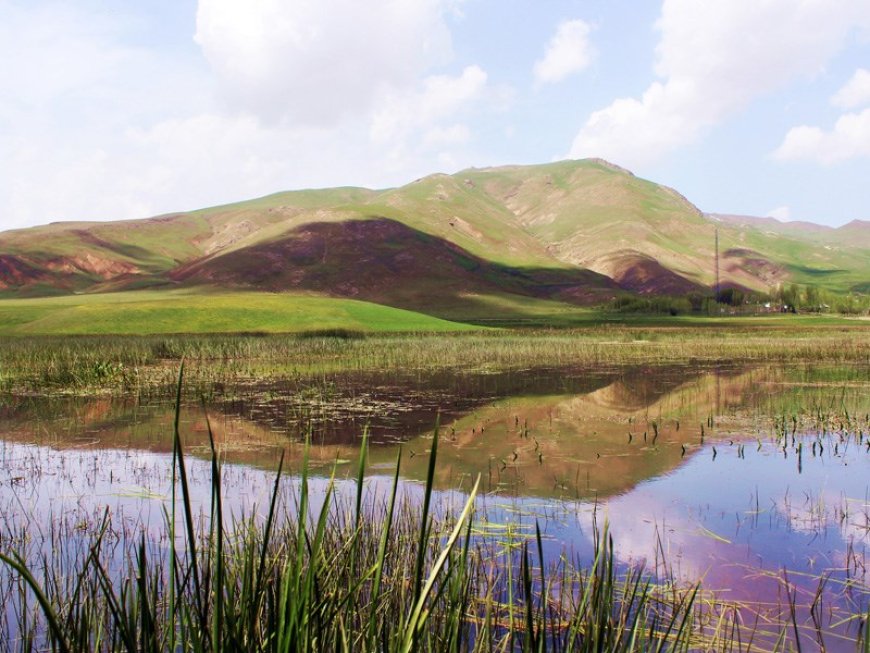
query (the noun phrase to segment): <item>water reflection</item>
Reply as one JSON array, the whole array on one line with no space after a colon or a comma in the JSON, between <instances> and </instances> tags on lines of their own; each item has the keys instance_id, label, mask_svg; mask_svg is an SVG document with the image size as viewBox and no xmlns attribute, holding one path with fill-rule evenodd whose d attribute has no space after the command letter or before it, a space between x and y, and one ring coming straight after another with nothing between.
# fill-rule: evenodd
<instances>
[{"instance_id":1,"label":"water reflection","mask_svg":"<svg viewBox=\"0 0 870 653\"><path fill-rule=\"evenodd\" d=\"M209 424L226 461L273 469L283 449L289 461L300 461L302 442L310 438L312 464L326 470L338 464L340 472L356 460L363 431L367 430L371 444L370 461L374 470L390 468L400 445L405 452L404 478L423 480L434 425L440 422L441 440L437 478L440 488L455 488L480 474L487 492L568 499L601 498L623 493L645 480L671 472L699 453L702 444L718 439L754 440L773 431L773 419L792 415L805 421L807 417L842 406L852 415L867 414L866 369L717 368L660 367L654 368L534 370L494 374L443 374L402 378L374 374L335 376L302 386L295 382L253 384L211 397L205 406L195 402L182 408L182 433L189 452L207 456ZM0 431L6 441L42 443L61 448L117 448L170 452L174 407L167 401L108 398L28 398L9 399L0 408Z\"/></svg>"},{"instance_id":2,"label":"water reflection","mask_svg":"<svg viewBox=\"0 0 870 653\"><path fill-rule=\"evenodd\" d=\"M393 461L400 442L408 453L407 476L420 479L434 423L440 422L445 439L439 471L442 484L451 487L458 476L484 474L491 489L549 495L611 493L630 486L611 482L617 477L635 481L674 467L682 453L670 421L694 406L697 412L709 411L711 379L725 379L726 390L744 375L736 370L710 372L675 367L662 368L534 370L484 375L446 374L400 377L371 374L326 378L305 386L287 382L245 386L211 397L206 409L196 404L183 407L182 419L187 446L196 452L206 445L206 414L228 460L273 467L277 448L289 448L294 455L307 436L313 444L312 456L316 464L327 465L356 458L362 431L368 430L375 466ZM47 443L57 447L136 448L157 452L170 450L174 407L167 402L106 398L30 398L9 402L0 409L0 425L7 440ZM603 457L620 473L598 476L595 470L604 468ZM625 446L630 433L638 438L633 449ZM634 453L653 450L662 455L637 457ZM651 419L660 433L652 434Z\"/></svg>"},{"instance_id":3,"label":"water reflection","mask_svg":"<svg viewBox=\"0 0 870 653\"><path fill-rule=\"evenodd\" d=\"M867 554L870 541L870 442L867 438L870 379L866 368L759 367L710 369L662 368L534 370L501 374L388 377L361 375L324 378L306 388L289 382L239 388L212 396L205 405L184 405L180 418L187 452L206 458L209 427L227 464L225 478L233 511L264 505L280 452L297 462L306 435L311 439L311 463L324 473L353 474L362 430L371 432L371 487L382 487L402 446L402 477L413 482L425 478L434 422L441 421L437 481L442 489L463 489L480 474L486 494L480 501L481 525L515 523L517 533L532 532L536 519L542 526L547 554L552 560L565 553L586 561L591 553L594 525L608 522L619 559L685 582L698 582L745 610L744 619L776 620L787 608L790 591L811 602L823 576L829 651L855 636L857 623L848 617L867 611ZM6 519L3 540L9 541L29 523L50 523L53 515L63 515L70 532L95 521L108 505L130 539L143 529L157 536L167 507L173 410L167 403L111 398L30 398L7 399L0 410L0 506ZM207 493L210 469L203 460L191 462L191 481ZM801 623L818 617L799 607Z\"/></svg>"}]
</instances>

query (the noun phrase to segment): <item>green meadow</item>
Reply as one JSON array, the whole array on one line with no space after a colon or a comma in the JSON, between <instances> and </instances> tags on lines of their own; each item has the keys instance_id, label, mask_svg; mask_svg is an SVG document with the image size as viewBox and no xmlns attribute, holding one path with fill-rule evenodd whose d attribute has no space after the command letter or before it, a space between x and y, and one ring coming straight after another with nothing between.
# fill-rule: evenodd
<instances>
[{"instance_id":1,"label":"green meadow","mask_svg":"<svg viewBox=\"0 0 870 653\"><path fill-rule=\"evenodd\" d=\"M443 317L364 301L310 294L196 289L148 290L21 299L0 299L0 336L47 335L154 335L169 334L298 333L343 330L365 333L406 332L461 332L501 327L564 328L592 328L607 325L681 327L781 328L785 329L835 327L859 330L870 322L861 318L832 315L791 315L769 314L757 316L657 315L624 313L604 308L577 307L557 301L503 294L467 296L454 305L447 302L433 303L432 310Z\"/></svg>"},{"instance_id":2,"label":"green meadow","mask_svg":"<svg viewBox=\"0 0 870 653\"><path fill-rule=\"evenodd\" d=\"M27 299L9 299L0 301L0 335L21 335L123 334L130 335L189 333L238 333L242 332L287 333L314 330L344 329L375 332L382 331L463 331L473 327L414 312L361 301L282 293L278 294L254 292L209 292L195 291L142 291Z\"/></svg>"}]
</instances>

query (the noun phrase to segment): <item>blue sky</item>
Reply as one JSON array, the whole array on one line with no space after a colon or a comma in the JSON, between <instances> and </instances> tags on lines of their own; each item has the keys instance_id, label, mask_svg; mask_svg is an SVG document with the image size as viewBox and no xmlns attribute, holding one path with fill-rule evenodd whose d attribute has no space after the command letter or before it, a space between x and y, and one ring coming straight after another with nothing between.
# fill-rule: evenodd
<instances>
[{"instance_id":1,"label":"blue sky","mask_svg":"<svg viewBox=\"0 0 870 653\"><path fill-rule=\"evenodd\" d=\"M463 168L599 156L679 191L705 211L774 216L836 225L870 216L870 0L673 0L653 1L385 0L65 0L0 0L0 228L12 228L61 220L111 220L193 209L294 188L346 185L393 187L433 172L453 172Z\"/></svg>"}]
</instances>

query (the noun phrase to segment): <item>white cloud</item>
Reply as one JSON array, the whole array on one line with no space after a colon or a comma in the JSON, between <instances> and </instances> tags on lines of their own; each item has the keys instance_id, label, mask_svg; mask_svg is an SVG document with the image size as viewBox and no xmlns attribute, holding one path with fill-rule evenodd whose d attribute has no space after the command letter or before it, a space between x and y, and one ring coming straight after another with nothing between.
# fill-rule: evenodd
<instances>
[{"instance_id":1,"label":"white cloud","mask_svg":"<svg viewBox=\"0 0 870 653\"><path fill-rule=\"evenodd\" d=\"M367 3L259 2L248 5L201 0L199 38L209 62L193 41L168 47L145 45L137 15L104 11L96 5L12 3L0 24L0 175L0 230L64 219L104 220L140 217L248 198L290 188L353 184L388 187L432 172L436 165L467 166L477 162L469 150L475 142L469 121L500 102L499 89L489 88L486 71L471 64L454 75L432 75L428 69L450 56L450 36L440 13L457 11L459 0ZM305 42L305 35L318 34L316 42Z\"/></svg>"},{"instance_id":2,"label":"white cloud","mask_svg":"<svg viewBox=\"0 0 870 653\"><path fill-rule=\"evenodd\" d=\"M327 129L265 125L254 117L245 115L230 116L219 113L204 113L188 117L164 121L148 129L128 134L129 140L141 153L139 171L125 170L123 176L130 184L134 178L144 187L162 189L155 199L166 203L168 198L179 203L182 196L187 206L198 207L219 202L250 198L293 187L315 187L330 170L354 183L378 182L376 169L366 177L360 175L361 164L369 153L368 143L363 130L350 124L337 129Z\"/></svg>"},{"instance_id":3,"label":"white cloud","mask_svg":"<svg viewBox=\"0 0 870 653\"><path fill-rule=\"evenodd\" d=\"M3 228L67 219L106 220L141 217L247 199L286 189L346 184L385 187L431 173L433 164L426 151L435 151L435 157L465 165L473 163L462 149L471 136L464 128L424 131L418 138L430 140L417 147L399 147L396 142L372 144L365 119L347 121L329 129L264 124L252 116L207 112L162 120L150 126L131 129L106 142L88 147L74 145L52 148L45 138L15 152L16 156L1 166L12 171L13 183L8 193L0 187L0 196L5 196ZM7 225L6 216L13 216L15 221Z\"/></svg>"},{"instance_id":4,"label":"white cloud","mask_svg":"<svg viewBox=\"0 0 870 653\"><path fill-rule=\"evenodd\" d=\"M656 50L655 70L662 80L652 83L640 99L626 98L616 100L609 106L592 114L576 136L570 152L571 156L601 156L629 166L642 165L657 159L678 147L694 141L707 129L743 108L757 96L799 77L816 75L844 45L847 36L853 29L870 27L870 4L863 0L839 0L834 7L830 0L807 0L797 4L790 0L732 0L728 2L710 3L693 0L665 0L657 27L662 36Z\"/></svg>"},{"instance_id":5,"label":"white cloud","mask_svg":"<svg viewBox=\"0 0 870 653\"><path fill-rule=\"evenodd\" d=\"M766 215L766 217L774 218L780 221L789 221L791 213L790 207L786 206L781 206L769 211Z\"/></svg>"},{"instance_id":6,"label":"white cloud","mask_svg":"<svg viewBox=\"0 0 870 653\"><path fill-rule=\"evenodd\" d=\"M416 0L412 2L340 0L252 0L243 3L236 0L199 0L196 39L219 78L223 96L232 108L248 111L270 122L288 119L300 124L330 125L349 115L367 110L385 87L404 87L433 65L446 62L451 57L451 38L443 16L450 7L441 0Z\"/></svg>"},{"instance_id":7,"label":"white cloud","mask_svg":"<svg viewBox=\"0 0 870 653\"><path fill-rule=\"evenodd\" d=\"M369 120L365 116L328 128L264 124L251 115L230 115L217 111L170 118L145 127L131 129L101 143L85 146L51 143L49 137L29 141L29 147L16 149L10 157L0 154L0 197L5 198L1 229L65 219L106 220L141 217L247 199L286 189L340 185L361 185L380 189L432 173L435 166L466 167L477 162L466 149L473 136L468 126L459 123L435 124L422 129L411 138L400 135L378 144L369 137Z\"/></svg>"},{"instance_id":8,"label":"white cloud","mask_svg":"<svg viewBox=\"0 0 870 653\"><path fill-rule=\"evenodd\" d=\"M380 165L397 171L409 161L429 159L442 170L456 168L460 160L470 163L466 147L473 139L472 130L463 120L472 117L481 107L491 111L493 102L483 100L499 100L499 89L488 86L486 72L476 65L466 67L458 76L438 75L427 77L415 88L392 91L377 99L371 118L368 132L372 146L381 156Z\"/></svg>"},{"instance_id":9,"label":"white cloud","mask_svg":"<svg viewBox=\"0 0 870 653\"><path fill-rule=\"evenodd\" d=\"M772 154L773 158L783 161L796 160L808 160L827 165L855 158L870 157L870 107L860 112L848 112L840 116L832 129L828 131L816 126L802 125L791 128L780 145ZM858 69L852 77L831 99L831 104L846 109L859 107L870 103L870 70Z\"/></svg>"},{"instance_id":10,"label":"white cloud","mask_svg":"<svg viewBox=\"0 0 870 653\"><path fill-rule=\"evenodd\" d=\"M680 85L674 82L663 84L656 82L647 89L640 100L632 98L617 99L608 108L592 113L572 144L571 157L600 156L621 165L634 166L646 163L673 148L692 141L704 123L686 120L686 110L693 93L691 86L680 89Z\"/></svg>"},{"instance_id":11,"label":"white cloud","mask_svg":"<svg viewBox=\"0 0 870 653\"><path fill-rule=\"evenodd\" d=\"M808 160L826 164L831 164L850 159L870 156L870 107L859 113L846 113L839 118L830 132L817 127L803 125L790 129L782 143L773 154L774 158L781 160Z\"/></svg>"},{"instance_id":12,"label":"white cloud","mask_svg":"<svg viewBox=\"0 0 870 653\"><path fill-rule=\"evenodd\" d=\"M538 84L559 82L571 75L587 68L594 57L594 51L589 41L589 37L591 30L590 26L582 20L573 20L563 22L559 25L556 32L548 43L543 58L537 61L534 66L534 73L535 79Z\"/></svg>"},{"instance_id":13,"label":"white cloud","mask_svg":"<svg viewBox=\"0 0 870 653\"><path fill-rule=\"evenodd\" d=\"M379 102L373 116L370 133L373 140L380 143L399 140L422 128L436 125L441 121L454 115L481 98L485 90L487 79L487 73L477 65L466 67L459 76L438 75L429 77L423 81L420 89L400 92L396 91L386 94Z\"/></svg>"},{"instance_id":14,"label":"white cloud","mask_svg":"<svg viewBox=\"0 0 870 653\"><path fill-rule=\"evenodd\" d=\"M72 4L13 4L3 4L4 17L0 24L0 78L3 82L0 109L5 120L32 123L37 120L54 123L61 122L68 134L70 124L99 122L104 128L137 120L162 115L175 110L178 93L192 98L203 94L205 85L197 79L196 64L140 46L131 45L132 20L108 12L86 13Z\"/></svg>"},{"instance_id":15,"label":"white cloud","mask_svg":"<svg viewBox=\"0 0 870 653\"><path fill-rule=\"evenodd\" d=\"M467 143L471 138L471 132L467 125L458 123L447 127L435 127L427 131L423 136L423 147L430 149L436 149L450 145L459 145Z\"/></svg>"},{"instance_id":16,"label":"white cloud","mask_svg":"<svg viewBox=\"0 0 870 653\"><path fill-rule=\"evenodd\" d=\"M870 104L870 70L864 69L858 69L850 80L832 97L831 102L833 105L844 109L852 109Z\"/></svg>"}]
</instances>

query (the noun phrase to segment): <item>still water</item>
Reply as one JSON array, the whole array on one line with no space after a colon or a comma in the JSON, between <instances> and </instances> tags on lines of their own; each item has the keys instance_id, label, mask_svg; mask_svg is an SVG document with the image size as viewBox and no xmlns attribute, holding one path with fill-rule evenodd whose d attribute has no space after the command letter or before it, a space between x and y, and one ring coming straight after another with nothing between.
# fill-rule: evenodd
<instances>
[{"instance_id":1,"label":"still water","mask_svg":"<svg viewBox=\"0 0 870 653\"><path fill-rule=\"evenodd\" d=\"M870 370L864 368L694 367L536 369L489 374L332 375L309 382L279 381L209 388L205 397L181 407L181 431L193 484L202 495L200 509L206 513L210 483L208 431L213 431L223 464L224 491L230 512L251 514L266 505L281 453L297 471L305 439L315 476L353 477L363 431L369 433L369 486L383 491L401 448L403 491L412 498L425 478L435 424L440 433L436 480L442 502L458 502L479 475L483 489L476 521L500 526L492 531L521 538L541 526L547 556L590 560L595 528L607 523L619 561L680 583L696 583L734 605L744 621L761 625L783 619L793 601L814 645L853 651L862 615L868 611L867 553L870 543ZM171 445L175 410L171 398L5 397L0 408L0 544L53 529L74 535L92 529L107 509L131 543L144 531L160 539L171 490ZM353 493L353 482L340 479L339 487Z\"/></svg>"}]
</instances>

